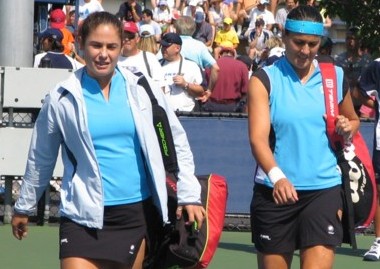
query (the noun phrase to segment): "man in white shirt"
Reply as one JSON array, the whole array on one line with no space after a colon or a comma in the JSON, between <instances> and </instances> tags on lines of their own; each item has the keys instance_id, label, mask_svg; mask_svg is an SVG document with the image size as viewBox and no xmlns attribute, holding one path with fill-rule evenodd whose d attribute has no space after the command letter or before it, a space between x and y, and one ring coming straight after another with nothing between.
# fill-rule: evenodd
<instances>
[{"instance_id":1,"label":"man in white shirt","mask_svg":"<svg viewBox=\"0 0 380 269\"><path fill-rule=\"evenodd\" d=\"M80 22L87 18L87 16L95 12L97 12L104 11L104 10L101 4L101 1L95 0L79 0L79 22Z\"/></svg>"},{"instance_id":2,"label":"man in white shirt","mask_svg":"<svg viewBox=\"0 0 380 269\"><path fill-rule=\"evenodd\" d=\"M137 24L139 28L140 27L143 25L148 24L152 26L154 30L154 34L157 42L159 42L161 37L162 32L161 27L157 22L153 20L153 12L149 9L144 9L142 12L142 20Z\"/></svg>"},{"instance_id":3,"label":"man in white shirt","mask_svg":"<svg viewBox=\"0 0 380 269\"><path fill-rule=\"evenodd\" d=\"M182 16L189 16L193 18L195 18L195 13L198 12L204 13L204 9L199 5L203 2L200 0L191 0L187 3L189 4L185 7L184 8L182 12Z\"/></svg>"},{"instance_id":4,"label":"man in white shirt","mask_svg":"<svg viewBox=\"0 0 380 269\"><path fill-rule=\"evenodd\" d=\"M122 54L120 55L118 65L125 68L129 69L132 73L140 72L149 79L150 79L159 87L163 89L164 85L164 75L163 70L155 55L149 52L144 52L137 48L137 43L139 42L140 38L138 34L138 29L137 25L133 22L124 22L124 38L123 43ZM146 58L143 57L145 53Z\"/></svg>"},{"instance_id":5,"label":"man in white shirt","mask_svg":"<svg viewBox=\"0 0 380 269\"><path fill-rule=\"evenodd\" d=\"M161 50L163 58L161 62L164 72L165 81L166 83L164 93L168 96L169 102L172 106L173 110L177 111L193 111L197 101L196 102L195 98L204 96L204 89L201 85L203 79L201 71L199 67L195 62L188 60L181 56L180 51L181 51L182 41L179 35L175 33L168 33L161 39Z\"/></svg>"},{"instance_id":6,"label":"man in white shirt","mask_svg":"<svg viewBox=\"0 0 380 269\"><path fill-rule=\"evenodd\" d=\"M255 24L256 20L260 18L264 20L265 24L265 29L266 29L271 31L274 23L275 25L275 21L273 13L266 9L269 4L269 0L259 0L259 2L256 8L252 9L249 15L249 19L250 23L248 28L244 35L248 37L251 31L255 28Z\"/></svg>"},{"instance_id":7,"label":"man in white shirt","mask_svg":"<svg viewBox=\"0 0 380 269\"><path fill-rule=\"evenodd\" d=\"M284 29L285 23L287 16L287 15L291 10L297 6L298 6L298 0L286 0L285 3L285 7L278 9L276 14L275 21L278 26L278 28L280 35L278 36L282 36L282 32Z\"/></svg>"}]
</instances>

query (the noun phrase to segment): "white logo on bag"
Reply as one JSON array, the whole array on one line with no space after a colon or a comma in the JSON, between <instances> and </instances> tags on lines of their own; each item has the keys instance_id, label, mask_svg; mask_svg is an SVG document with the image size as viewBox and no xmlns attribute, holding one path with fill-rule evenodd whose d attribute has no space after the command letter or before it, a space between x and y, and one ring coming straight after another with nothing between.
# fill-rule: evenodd
<instances>
[{"instance_id":1,"label":"white logo on bag","mask_svg":"<svg viewBox=\"0 0 380 269\"><path fill-rule=\"evenodd\" d=\"M130 246L129 254L133 255L134 254L135 246L133 245Z\"/></svg>"},{"instance_id":2,"label":"white logo on bag","mask_svg":"<svg viewBox=\"0 0 380 269\"><path fill-rule=\"evenodd\" d=\"M335 234L335 231L333 226L331 225L329 225L327 229L328 230L328 234L333 235Z\"/></svg>"},{"instance_id":3,"label":"white logo on bag","mask_svg":"<svg viewBox=\"0 0 380 269\"><path fill-rule=\"evenodd\" d=\"M64 243L68 243L68 239L66 238L62 238L64 239L61 239L60 243L63 244Z\"/></svg>"},{"instance_id":4,"label":"white logo on bag","mask_svg":"<svg viewBox=\"0 0 380 269\"><path fill-rule=\"evenodd\" d=\"M353 144L352 144L347 147L345 147L344 153L344 157L348 164L350 169L348 172L348 174L350 182L351 196L353 204L354 203L358 203L360 200L360 196L364 196L365 188L368 182L368 181L363 163L360 162L358 163L355 162L354 159L356 156L355 152L355 148Z\"/></svg>"},{"instance_id":5,"label":"white logo on bag","mask_svg":"<svg viewBox=\"0 0 380 269\"><path fill-rule=\"evenodd\" d=\"M271 239L269 235L260 234L260 238L266 240L270 241Z\"/></svg>"}]
</instances>

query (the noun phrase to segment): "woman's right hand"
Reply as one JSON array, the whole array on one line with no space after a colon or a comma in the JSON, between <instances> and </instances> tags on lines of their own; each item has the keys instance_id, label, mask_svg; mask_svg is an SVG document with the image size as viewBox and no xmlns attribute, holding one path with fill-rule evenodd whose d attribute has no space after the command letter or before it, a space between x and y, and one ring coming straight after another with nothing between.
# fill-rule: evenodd
<instances>
[{"instance_id":1,"label":"woman's right hand","mask_svg":"<svg viewBox=\"0 0 380 269\"><path fill-rule=\"evenodd\" d=\"M12 232L15 238L19 240L21 240L27 236L28 228L28 215L26 215L15 213L12 218L11 224L12 226Z\"/></svg>"},{"instance_id":2,"label":"woman's right hand","mask_svg":"<svg viewBox=\"0 0 380 269\"><path fill-rule=\"evenodd\" d=\"M273 193L273 197L276 204L279 205L292 204L298 201L298 195L294 187L290 182L288 179L284 178L279 180L274 184Z\"/></svg>"}]
</instances>

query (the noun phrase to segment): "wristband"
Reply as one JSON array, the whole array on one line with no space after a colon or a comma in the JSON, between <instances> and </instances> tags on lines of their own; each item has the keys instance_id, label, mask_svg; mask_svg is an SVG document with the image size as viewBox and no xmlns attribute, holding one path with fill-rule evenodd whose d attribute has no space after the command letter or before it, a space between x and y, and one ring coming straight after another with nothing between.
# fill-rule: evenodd
<instances>
[{"instance_id":1,"label":"wristband","mask_svg":"<svg viewBox=\"0 0 380 269\"><path fill-rule=\"evenodd\" d=\"M279 167L276 166L271 169L270 170L267 174L269 179L273 185L278 181L281 179L286 178L285 174L282 171Z\"/></svg>"}]
</instances>

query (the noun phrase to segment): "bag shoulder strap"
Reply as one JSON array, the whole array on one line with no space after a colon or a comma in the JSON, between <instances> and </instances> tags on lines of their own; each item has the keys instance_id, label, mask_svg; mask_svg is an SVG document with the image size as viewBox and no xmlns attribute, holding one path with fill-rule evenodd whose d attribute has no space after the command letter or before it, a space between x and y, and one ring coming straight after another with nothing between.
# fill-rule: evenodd
<instances>
[{"instance_id":1,"label":"bag shoulder strap","mask_svg":"<svg viewBox=\"0 0 380 269\"><path fill-rule=\"evenodd\" d=\"M158 141L160 146L161 154L163 159L165 170L170 173L177 177L177 173L179 169L176 151L173 137L168 117L165 110L159 105L157 100L153 93L148 81L144 75L140 72L136 72L135 75L139 77L137 84L143 87L147 93L152 104L153 121L154 127Z\"/></svg>"},{"instance_id":2,"label":"bag shoulder strap","mask_svg":"<svg viewBox=\"0 0 380 269\"><path fill-rule=\"evenodd\" d=\"M149 63L147 59L147 54L145 50L143 50L143 56L144 60L148 73L149 76L152 77Z\"/></svg>"},{"instance_id":3,"label":"bag shoulder strap","mask_svg":"<svg viewBox=\"0 0 380 269\"><path fill-rule=\"evenodd\" d=\"M327 118L326 117L327 134L329 138L331 145L333 149L337 149L342 148L343 144L343 138L335 132L335 122L339 112L337 97L337 84L336 71L333 63L331 57L319 57L319 65L322 77L322 81L324 94L326 114Z\"/></svg>"},{"instance_id":4,"label":"bag shoulder strap","mask_svg":"<svg viewBox=\"0 0 380 269\"><path fill-rule=\"evenodd\" d=\"M158 105L158 102L153 93L149 84L149 83L146 78L142 73L138 72L137 72L133 74L139 77L137 84L143 87L147 93L149 97L152 104L153 105Z\"/></svg>"}]
</instances>

